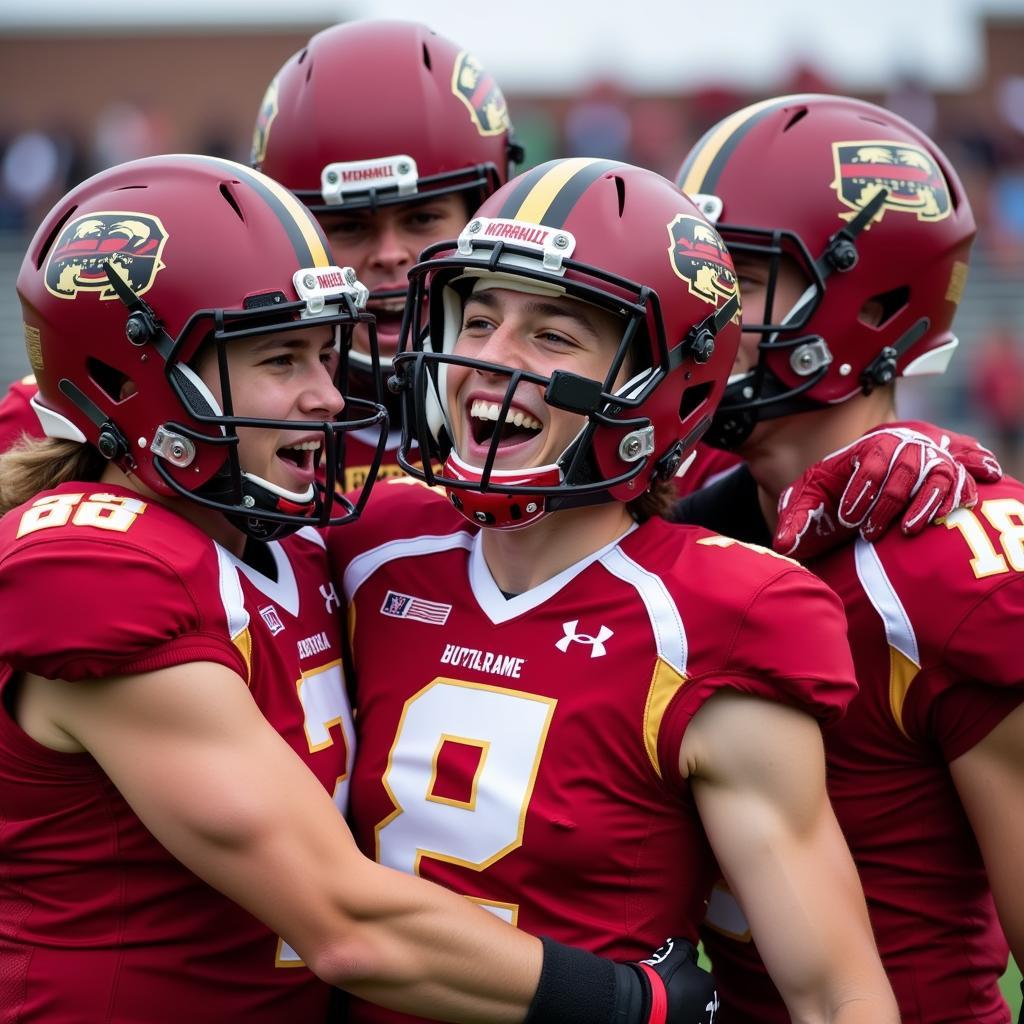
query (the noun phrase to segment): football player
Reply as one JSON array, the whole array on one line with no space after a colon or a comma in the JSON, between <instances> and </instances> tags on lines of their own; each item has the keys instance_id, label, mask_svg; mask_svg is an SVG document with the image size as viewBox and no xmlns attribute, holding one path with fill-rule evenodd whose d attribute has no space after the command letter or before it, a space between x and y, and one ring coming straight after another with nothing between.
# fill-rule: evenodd
<instances>
[{"instance_id":1,"label":"football player","mask_svg":"<svg viewBox=\"0 0 1024 1024\"><path fill-rule=\"evenodd\" d=\"M474 55L420 23L368 19L337 25L318 33L275 74L260 105L253 136L251 164L288 188L316 217L327 234L334 260L355 270L359 280L372 290L368 307L377 323L380 364L387 374L397 344L409 270L424 247L456 235L476 206L508 178L523 153L513 138L506 102L498 85ZM344 490L358 489L368 475L375 456L375 432L347 431ZM346 393L374 398L378 382L372 379L366 328L358 325L353 336ZM0 404L0 446L6 448L23 430L38 435L39 427L25 403L20 384ZM397 425L386 443L381 476L396 475Z\"/></svg>"},{"instance_id":2,"label":"football player","mask_svg":"<svg viewBox=\"0 0 1024 1024\"><path fill-rule=\"evenodd\" d=\"M326 233L336 260L353 267L370 292L369 310L375 314L381 367L388 375L399 337L410 269L424 247L455 236L476 207L509 177L524 153L513 137L506 102L496 81L474 55L420 23L368 20L333 26L317 34L274 77L261 104L253 140L252 163L292 191L315 214ZM350 358L350 391L373 395L365 330L355 330ZM346 486L355 488L366 474L374 448L361 446L359 434L348 438ZM399 474L397 421L385 452L383 476Z\"/></svg>"},{"instance_id":3,"label":"football player","mask_svg":"<svg viewBox=\"0 0 1024 1024\"><path fill-rule=\"evenodd\" d=\"M784 96L742 109L712 128L685 158L678 182L714 218L735 260L744 299L744 334L732 379L709 436L743 454L748 468L682 504L678 515L753 542L771 542L778 498L782 497L781 550L800 542L812 554L821 535L834 544L832 520L805 514L817 504L806 499L822 477L850 475L849 445L883 462L899 447L915 452L921 440L943 441L943 427L897 420L896 379L945 370L958 344L951 326L966 277L975 224L965 191L949 161L930 138L886 109L842 96ZM1024 896L1018 883L1024 843L1024 684L1018 643L1024 624L1024 487L1015 479L978 483L978 505L956 510L912 541L893 530L873 546L858 538L810 564L844 602L860 691L843 720L825 730L831 799L860 871L875 934L905 1022L1005 1024L1010 1018L997 983L1007 964L1007 939L1019 963L1024 961ZM724 890L710 904L706 941L724 996L721 1020L785 1021L786 1011L759 963L756 939ZM864 516L856 486L842 501L848 523ZM921 492L920 513L934 511L931 495ZM810 467L810 476L791 492L791 485Z\"/></svg>"},{"instance_id":4,"label":"football player","mask_svg":"<svg viewBox=\"0 0 1024 1024\"><path fill-rule=\"evenodd\" d=\"M379 483L359 524L328 532L328 546L349 605L361 748L352 779L351 821L362 849L382 863L443 884L527 931L581 944L611 956L632 957L668 928L694 942L719 863L732 881L796 1020L896 1021L895 1004L877 957L855 871L827 799L819 722L838 718L856 692L840 603L825 586L791 560L700 530L671 525L657 515L723 392L739 343L739 303L732 264L715 230L671 181L613 160L574 159L548 162L511 181L483 204L456 240L429 248L411 273L410 317L391 383L403 399L402 465L416 478ZM348 1018L358 1024L396 1020L388 1011L355 1002Z\"/></svg>"},{"instance_id":5,"label":"football player","mask_svg":"<svg viewBox=\"0 0 1024 1024\"><path fill-rule=\"evenodd\" d=\"M25 1022L324 1021L333 984L392 1006L453 1020L580 1022L706 1021L714 987L684 943L646 964L616 964L518 932L461 898L360 857L344 821L355 739L342 663L339 597L328 576L324 540L313 527L340 526L360 513L365 496L335 497L345 430L387 430L384 408L340 394L349 332L373 324L352 269L333 266L317 223L286 189L252 169L213 158L171 155L133 162L96 175L60 200L37 230L18 277L28 352L40 388L31 401L48 434L3 456L0 532L0 862L0 1016Z\"/></svg>"},{"instance_id":6,"label":"football player","mask_svg":"<svg viewBox=\"0 0 1024 1024\"><path fill-rule=\"evenodd\" d=\"M375 313L383 373L389 374L405 303L407 275L420 252L429 245L455 236L480 202L508 178L524 154L513 138L508 109L500 88L476 57L418 22L367 20L336 25L314 35L274 76L261 103L253 136L251 163L290 189L317 217L328 236L336 262L354 268L360 281L371 288L370 310ZM5 450L23 434L39 437L41 429L26 400L35 387L30 379L14 385L0 404L0 450ZM361 487L376 456L376 433L353 429L346 434L344 491ZM675 481L680 494L688 493L737 463L737 455L701 445L686 473ZM376 381L371 381L364 327L356 327L349 363L348 394L376 397ZM396 415L378 470L383 477L402 473L397 463L398 432ZM905 493L893 494L907 474L886 475L888 463L876 470L875 485L888 478L894 505L909 502L914 481L905 483ZM932 474L931 486L941 486L950 498L969 504L972 492L955 493L948 479ZM968 445L953 452L971 468L974 448ZM828 497L831 508L838 504L842 490ZM396 407L385 390L384 400L394 414Z\"/></svg>"}]
</instances>

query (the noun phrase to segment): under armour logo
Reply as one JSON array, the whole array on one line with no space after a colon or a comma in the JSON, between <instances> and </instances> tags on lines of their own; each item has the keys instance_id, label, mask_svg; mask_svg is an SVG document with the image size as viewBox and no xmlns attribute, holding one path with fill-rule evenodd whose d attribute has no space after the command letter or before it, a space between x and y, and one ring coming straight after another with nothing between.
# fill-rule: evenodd
<instances>
[{"instance_id":1,"label":"under armour logo","mask_svg":"<svg viewBox=\"0 0 1024 1024\"><path fill-rule=\"evenodd\" d=\"M324 600L325 606L325 610L329 615L332 610L332 606L337 609L340 609L341 605L340 599L337 593L334 583L319 586L319 590Z\"/></svg>"},{"instance_id":2,"label":"under armour logo","mask_svg":"<svg viewBox=\"0 0 1024 1024\"><path fill-rule=\"evenodd\" d=\"M567 652L570 644L575 642L591 646L591 658L601 657L606 654L605 642L614 635L612 630L602 625L596 636L576 632L579 619L563 623L564 637L558 640L555 645L563 653Z\"/></svg>"}]
</instances>

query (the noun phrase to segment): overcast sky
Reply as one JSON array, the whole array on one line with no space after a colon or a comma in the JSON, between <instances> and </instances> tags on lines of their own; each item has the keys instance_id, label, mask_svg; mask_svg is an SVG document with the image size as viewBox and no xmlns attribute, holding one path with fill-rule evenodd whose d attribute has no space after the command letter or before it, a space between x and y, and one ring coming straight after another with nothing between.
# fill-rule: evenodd
<instances>
[{"instance_id":1,"label":"overcast sky","mask_svg":"<svg viewBox=\"0 0 1024 1024\"><path fill-rule=\"evenodd\" d=\"M56 31L111 31L129 26L184 23L289 25L320 24L351 17L388 17L421 20L475 52L509 91L554 90L600 73L640 89L720 82L768 88L800 59L820 69L839 85L864 90L885 87L898 74L913 74L941 89L964 87L979 71L982 58L980 16L986 12L1024 16L1024 0L858 0L852 3L829 0L635 0L507 0L495 3L466 0L115 0L81 0L62 6L58 17L50 4L0 0L0 28L36 27Z\"/></svg>"}]
</instances>

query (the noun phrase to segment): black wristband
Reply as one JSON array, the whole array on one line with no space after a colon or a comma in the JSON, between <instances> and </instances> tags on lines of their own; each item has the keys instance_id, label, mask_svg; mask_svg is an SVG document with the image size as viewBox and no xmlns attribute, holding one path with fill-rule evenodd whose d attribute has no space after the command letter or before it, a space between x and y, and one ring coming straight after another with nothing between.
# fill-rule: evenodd
<instances>
[{"instance_id":1,"label":"black wristband","mask_svg":"<svg viewBox=\"0 0 1024 1024\"><path fill-rule=\"evenodd\" d=\"M542 936L543 958L540 981L523 1024L643 1024L646 1020L647 991L645 982L631 965L616 963Z\"/></svg>"}]
</instances>

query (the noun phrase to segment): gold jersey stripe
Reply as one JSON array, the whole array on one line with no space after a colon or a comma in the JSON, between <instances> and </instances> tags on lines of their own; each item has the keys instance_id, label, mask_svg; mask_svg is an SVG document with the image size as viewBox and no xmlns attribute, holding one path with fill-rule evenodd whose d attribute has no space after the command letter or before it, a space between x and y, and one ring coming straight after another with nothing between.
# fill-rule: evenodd
<instances>
[{"instance_id":1,"label":"gold jersey stripe","mask_svg":"<svg viewBox=\"0 0 1024 1024\"><path fill-rule=\"evenodd\" d=\"M890 662L889 693L890 705L894 720L901 731L906 737L907 733L903 721L903 709L908 691L913 681L920 670L919 666L894 646L889 646Z\"/></svg>"},{"instance_id":2,"label":"gold jersey stripe","mask_svg":"<svg viewBox=\"0 0 1024 1024\"><path fill-rule=\"evenodd\" d=\"M243 657L246 667L246 674L245 681L248 686L251 682L251 666L252 644L251 634L247 628L234 637L232 641Z\"/></svg>"},{"instance_id":3,"label":"gold jersey stripe","mask_svg":"<svg viewBox=\"0 0 1024 1024\"><path fill-rule=\"evenodd\" d=\"M687 682L687 677L667 661L659 657L656 663L644 710L644 743L649 760L659 779L663 777L658 756L658 739L663 720L669 706L678 691Z\"/></svg>"}]
</instances>

